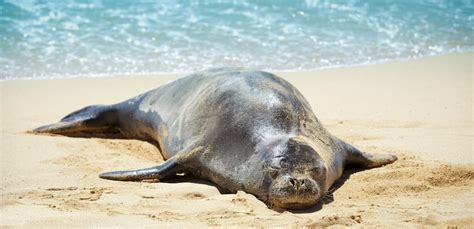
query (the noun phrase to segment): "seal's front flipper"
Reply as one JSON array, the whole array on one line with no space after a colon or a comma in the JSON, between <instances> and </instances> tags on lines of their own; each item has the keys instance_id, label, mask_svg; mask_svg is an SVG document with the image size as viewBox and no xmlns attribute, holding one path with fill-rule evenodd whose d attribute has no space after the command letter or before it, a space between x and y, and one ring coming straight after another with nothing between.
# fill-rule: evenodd
<instances>
[{"instance_id":1,"label":"seal's front flipper","mask_svg":"<svg viewBox=\"0 0 474 229\"><path fill-rule=\"evenodd\" d=\"M196 163L196 160L199 156L205 149L201 145L190 150L186 150L180 153L178 153L163 163L159 165L154 167L136 170L120 171L109 172L100 174L99 177L105 179L111 180L126 181L158 180L167 178L175 175L178 173L195 172L195 170L191 172L192 165Z\"/></svg>"},{"instance_id":2,"label":"seal's front flipper","mask_svg":"<svg viewBox=\"0 0 474 229\"><path fill-rule=\"evenodd\" d=\"M397 156L390 154L371 154L363 152L348 144L345 146L347 154L346 160L346 164L352 164L363 167L364 168L373 168L382 166L388 164L392 163L397 160Z\"/></svg>"},{"instance_id":3,"label":"seal's front flipper","mask_svg":"<svg viewBox=\"0 0 474 229\"><path fill-rule=\"evenodd\" d=\"M44 133L57 134L71 136L94 135L94 133L101 133L114 132L118 133L117 127L118 119L117 111L114 106L104 105L95 105L93 106L89 106L74 112L66 116L57 123L39 127L31 131L34 133Z\"/></svg>"},{"instance_id":4,"label":"seal's front flipper","mask_svg":"<svg viewBox=\"0 0 474 229\"><path fill-rule=\"evenodd\" d=\"M103 173L98 176L101 178L110 180L127 181L133 181L154 180L158 180L163 179L167 177L175 175L179 173L185 172L185 168L177 162L176 158L172 158L159 165L154 167L136 170L122 171L118 171Z\"/></svg>"}]
</instances>

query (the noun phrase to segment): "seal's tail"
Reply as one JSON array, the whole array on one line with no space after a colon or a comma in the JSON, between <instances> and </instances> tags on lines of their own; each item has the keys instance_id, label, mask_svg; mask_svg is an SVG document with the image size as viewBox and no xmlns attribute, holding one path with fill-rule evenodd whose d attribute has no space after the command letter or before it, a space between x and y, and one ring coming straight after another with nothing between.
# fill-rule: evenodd
<instances>
[{"instance_id":1,"label":"seal's tail","mask_svg":"<svg viewBox=\"0 0 474 229\"><path fill-rule=\"evenodd\" d=\"M110 133L119 133L117 126L118 122L118 118L117 111L114 106L108 105L94 105L83 108L77 111L73 112L66 116L57 123L43 126L37 128L32 131L34 133L43 134L41 133L56 134L70 136L95 136Z\"/></svg>"}]
</instances>

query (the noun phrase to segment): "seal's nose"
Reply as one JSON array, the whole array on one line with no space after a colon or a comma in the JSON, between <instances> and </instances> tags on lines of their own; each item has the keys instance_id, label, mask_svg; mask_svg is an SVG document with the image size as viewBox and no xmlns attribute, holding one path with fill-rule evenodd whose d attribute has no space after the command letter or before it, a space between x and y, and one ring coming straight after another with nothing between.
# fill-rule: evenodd
<instances>
[{"instance_id":1,"label":"seal's nose","mask_svg":"<svg viewBox=\"0 0 474 229\"><path fill-rule=\"evenodd\" d=\"M305 189L309 187L306 187L312 183L306 178L296 178L292 176L290 176L289 178L288 176L288 181L293 188L297 190Z\"/></svg>"},{"instance_id":2,"label":"seal's nose","mask_svg":"<svg viewBox=\"0 0 474 229\"><path fill-rule=\"evenodd\" d=\"M269 197L272 205L280 208L291 209L299 209L308 207L314 205L318 200L320 196L319 186L318 186L317 182L310 177L303 174L289 175L291 174L285 174L274 181L275 183L271 186L270 195Z\"/></svg>"}]
</instances>

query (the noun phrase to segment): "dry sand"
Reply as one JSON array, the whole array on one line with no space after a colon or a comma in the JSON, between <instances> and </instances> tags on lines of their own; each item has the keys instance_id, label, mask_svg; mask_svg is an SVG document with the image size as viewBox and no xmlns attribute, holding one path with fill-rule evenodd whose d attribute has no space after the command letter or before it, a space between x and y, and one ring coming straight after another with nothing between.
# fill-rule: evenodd
<instances>
[{"instance_id":1,"label":"dry sand","mask_svg":"<svg viewBox=\"0 0 474 229\"><path fill-rule=\"evenodd\" d=\"M70 227L113 226L128 227L161 226L316 226L356 226L369 227L392 226L447 226L474 227L474 172L472 155L473 129L472 107L473 103L473 53L468 53L374 65L307 72L279 73L301 90L322 122L332 133L366 151L375 152L390 152L398 155L399 159L396 163L380 168L362 171L348 170L321 206L298 212L277 212L269 209L253 196L242 192L235 194L221 194L212 184L194 179L184 178L168 183L115 182L99 179L97 175L105 171L152 166L163 161L157 149L148 143L132 140L90 139L31 135L25 132L40 125L55 122L68 113L86 105L118 102L172 80L178 76L93 78L54 80L8 81L0 83L1 109L1 192L0 225L18 227Z\"/></svg>"}]
</instances>

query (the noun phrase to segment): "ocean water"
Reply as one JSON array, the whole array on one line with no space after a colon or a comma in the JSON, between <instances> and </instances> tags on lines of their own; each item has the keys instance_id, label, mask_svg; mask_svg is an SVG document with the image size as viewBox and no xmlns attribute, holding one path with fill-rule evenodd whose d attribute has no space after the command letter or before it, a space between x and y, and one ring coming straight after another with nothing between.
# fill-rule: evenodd
<instances>
[{"instance_id":1,"label":"ocean water","mask_svg":"<svg viewBox=\"0 0 474 229\"><path fill-rule=\"evenodd\" d=\"M231 1L217 0L202 1L102 0L68 0L62 1L32 0L0 0L0 80L42 78L62 78L82 76L107 76L137 74L181 73L194 71L210 67L239 66L269 70L304 70L364 64L397 59L403 59L450 53L474 51L474 1L436 0L386 0L350 1L310 0L305 1L287 0L248 1L240 0Z\"/></svg>"}]
</instances>

